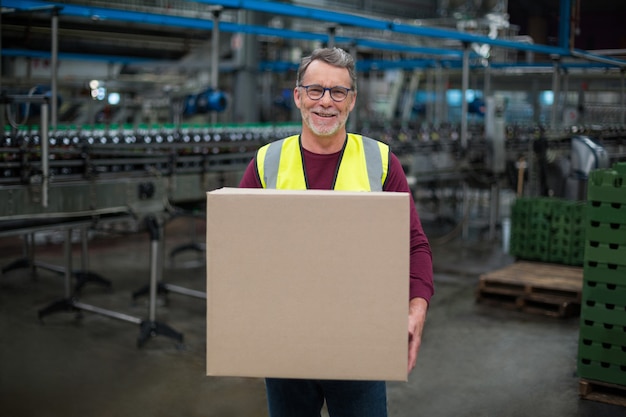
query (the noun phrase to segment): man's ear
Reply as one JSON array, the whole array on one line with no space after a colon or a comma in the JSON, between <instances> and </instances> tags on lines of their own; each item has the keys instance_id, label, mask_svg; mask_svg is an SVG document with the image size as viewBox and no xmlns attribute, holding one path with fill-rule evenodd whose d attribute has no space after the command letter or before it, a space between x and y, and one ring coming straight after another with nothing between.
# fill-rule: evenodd
<instances>
[{"instance_id":1,"label":"man's ear","mask_svg":"<svg viewBox=\"0 0 626 417\"><path fill-rule=\"evenodd\" d=\"M356 103L357 94L356 90L352 95L352 99L349 110L351 113L354 108Z\"/></svg>"},{"instance_id":2,"label":"man's ear","mask_svg":"<svg viewBox=\"0 0 626 417\"><path fill-rule=\"evenodd\" d=\"M300 97L301 99L300 93L300 89L297 87L295 87L293 91L293 99L295 104L298 109L300 109Z\"/></svg>"}]
</instances>

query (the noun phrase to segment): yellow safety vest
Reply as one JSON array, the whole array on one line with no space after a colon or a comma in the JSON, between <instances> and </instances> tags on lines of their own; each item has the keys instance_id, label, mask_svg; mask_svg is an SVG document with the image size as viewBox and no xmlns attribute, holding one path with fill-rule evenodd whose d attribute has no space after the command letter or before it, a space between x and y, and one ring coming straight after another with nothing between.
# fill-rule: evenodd
<instances>
[{"instance_id":1,"label":"yellow safety vest","mask_svg":"<svg viewBox=\"0 0 626 417\"><path fill-rule=\"evenodd\" d=\"M360 135L349 133L341 156L334 183L334 190L351 191L382 191L383 185L387 176L389 161L389 146L383 143ZM295 135L268 144L260 148L257 153L256 160L257 171L263 188L303 190L307 188L307 184L299 135Z\"/></svg>"}]
</instances>

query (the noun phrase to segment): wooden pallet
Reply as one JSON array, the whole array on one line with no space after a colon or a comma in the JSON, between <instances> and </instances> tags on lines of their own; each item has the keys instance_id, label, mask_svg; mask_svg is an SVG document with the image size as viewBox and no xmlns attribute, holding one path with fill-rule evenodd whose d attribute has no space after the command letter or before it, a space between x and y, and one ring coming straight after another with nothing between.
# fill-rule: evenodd
<instances>
[{"instance_id":1,"label":"wooden pallet","mask_svg":"<svg viewBox=\"0 0 626 417\"><path fill-rule=\"evenodd\" d=\"M583 399L601 402L626 407L626 386L607 383L596 381L581 379L579 382L579 396Z\"/></svg>"},{"instance_id":2,"label":"wooden pallet","mask_svg":"<svg viewBox=\"0 0 626 417\"><path fill-rule=\"evenodd\" d=\"M477 301L488 304L532 313L536 313L556 317L567 317L579 314L582 295L583 269L579 267L524 261L519 261L501 269L481 275L477 292Z\"/></svg>"}]
</instances>

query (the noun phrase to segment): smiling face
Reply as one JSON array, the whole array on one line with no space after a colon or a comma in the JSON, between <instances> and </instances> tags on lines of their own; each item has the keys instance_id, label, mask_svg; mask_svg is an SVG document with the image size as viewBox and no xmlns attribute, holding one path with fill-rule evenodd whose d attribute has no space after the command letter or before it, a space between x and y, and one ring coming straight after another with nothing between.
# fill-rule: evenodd
<instances>
[{"instance_id":1,"label":"smiling face","mask_svg":"<svg viewBox=\"0 0 626 417\"><path fill-rule=\"evenodd\" d=\"M354 107L356 95L354 91L349 92L347 98L339 103L331 99L329 91L325 91L323 97L318 100L313 100L308 97L305 89L297 86L294 90L294 100L302 115L303 123L302 140L304 144L314 142L318 145L327 148L332 143L338 143L340 150L346 135L345 125L349 114ZM316 84L326 88L339 86L349 88L353 88L348 69L333 66L322 61L317 60L311 62L301 80L301 85L306 86ZM311 149L304 147L315 152L315 149Z\"/></svg>"}]
</instances>

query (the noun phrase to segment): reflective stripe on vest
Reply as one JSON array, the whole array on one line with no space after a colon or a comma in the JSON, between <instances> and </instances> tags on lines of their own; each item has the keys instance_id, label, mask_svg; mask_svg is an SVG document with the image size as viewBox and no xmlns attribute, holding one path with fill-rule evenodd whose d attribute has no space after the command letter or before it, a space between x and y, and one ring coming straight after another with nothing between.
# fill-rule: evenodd
<instances>
[{"instance_id":1,"label":"reflective stripe on vest","mask_svg":"<svg viewBox=\"0 0 626 417\"><path fill-rule=\"evenodd\" d=\"M347 142L342 154L334 188L335 190L354 191L381 191L388 172L389 152L389 147L381 142L355 134L348 134ZM299 136L295 135L290 137L268 144L259 149L256 159L257 169L263 188L292 189L307 189L302 153L301 155Z\"/></svg>"}]
</instances>

